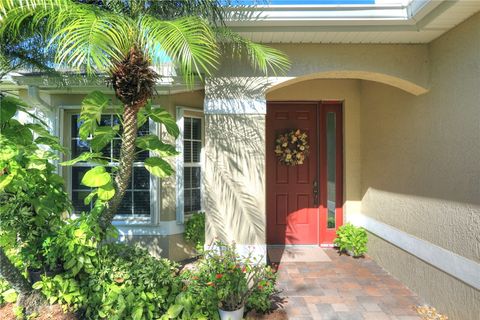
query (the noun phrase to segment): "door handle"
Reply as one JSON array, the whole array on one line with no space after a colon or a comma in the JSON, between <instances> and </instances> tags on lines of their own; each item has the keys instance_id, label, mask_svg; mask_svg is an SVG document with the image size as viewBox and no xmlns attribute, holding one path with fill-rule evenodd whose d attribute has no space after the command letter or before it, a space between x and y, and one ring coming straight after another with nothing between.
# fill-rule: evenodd
<instances>
[{"instance_id":1,"label":"door handle","mask_svg":"<svg viewBox=\"0 0 480 320\"><path fill-rule=\"evenodd\" d=\"M313 189L314 205L317 206L318 206L319 202L319 185L317 180L315 179L313 182Z\"/></svg>"}]
</instances>

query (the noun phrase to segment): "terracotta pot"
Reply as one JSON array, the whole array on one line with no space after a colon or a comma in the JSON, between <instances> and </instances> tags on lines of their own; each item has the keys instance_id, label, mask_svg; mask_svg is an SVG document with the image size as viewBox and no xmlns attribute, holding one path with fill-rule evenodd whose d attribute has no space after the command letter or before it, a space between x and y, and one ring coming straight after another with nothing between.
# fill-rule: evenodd
<instances>
[{"instance_id":1,"label":"terracotta pot","mask_svg":"<svg viewBox=\"0 0 480 320\"><path fill-rule=\"evenodd\" d=\"M220 319L223 320L243 320L244 308L243 306L242 308L234 311L227 311L220 309L219 310Z\"/></svg>"}]
</instances>

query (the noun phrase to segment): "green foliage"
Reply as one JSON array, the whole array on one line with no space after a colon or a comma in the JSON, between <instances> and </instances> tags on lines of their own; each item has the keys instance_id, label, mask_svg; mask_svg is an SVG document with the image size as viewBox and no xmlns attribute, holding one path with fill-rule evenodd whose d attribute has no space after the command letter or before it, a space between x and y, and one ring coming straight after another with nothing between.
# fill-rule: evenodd
<instances>
[{"instance_id":1,"label":"green foliage","mask_svg":"<svg viewBox=\"0 0 480 320\"><path fill-rule=\"evenodd\" d=\"M367 252L367 233L364 228L358 227L353 226L350 222L338 228L336 233L337 237L334 242L335 246L336 246L342 251L351 251L355 257L360 256Z\"/></svg>"},{"instance_id":2,"label":"green foliage","mask_svg":"<svg viewBox=\"0 0 480 320\"><path fill-rule=\"evenodd\" d=\"M17 294L14 289L12 289L8 282L0 278L0 307L5 303L15 303L17 299Z\"/></svg>"},{"instance_id":3,"label":"green foliage","mask_svg":"<svg viewBox=\"0 0 480 320\"><path fill-rule=\"evenodd\" d=\"M249 308L262 312L270 311L272 295L278 292L275 286L277 277L274 269L254 259L252 253L243 258L237 254L235 246L217 242L216 245L217 249L205 251L198 263L198 269L184 272L182 277L185 284L183 292L177 297L176 304L183 308L179 318L184 319L219 319L218 308L226 310L236 310L245 305Z\"/></svg>"},{"instance_id":4,"label":"green foliage","mask_svg":"<svg viewBox=\"0 0 480 320\"><path fill-rule=\"evenodd\" d=\"M0 246L6 250L16 250L24 268L42 268L44 257L42 244L45 239L55 233L63 225L63 216L70 210L71 206L68 196L63 190L64 186L63 179L55 173L55 166L50 163L58 158L57 153L39 148L39 144L44 144L58 150L62 150L57 138L53 136L40 124L22 124L12 117L18 111L28 112L27 106L19 100L11 97L1 97L1 103L2 111L4 106L9 112L3 112L0 127Z\"/></svg>"},{"instance_id":5,"label":"green foliage","mask_svg":"<svg viewBox=\"0 0 480 320\"><path fill-rule=\"evenodd\" d=\"M185 239L195 246L196 249L200 252L203 250L205 242L205 213L200 212L198 213L193 213L188 219L185 223L185 230L184 235Z\"/></svg>"},{"instance_id":6,"label":"green foliage","mask_svg":"<svg viewBox=\"0 0 480 320\"><path fill-rule=\"evenodd\" d=\"M63 274L52 277L43 277L41 282L37 282L34 287L42 291L50 303L60 303L67 309L80 312L88 319L157 319L167 312L168 308L173 304L176 296L180 291L181 285L180 279L177 275L177 265L165 259L158 259L151 256L144 250L126 245L111 243L102 245L99 241L99 227L89 230L88 226L92 226L91 218L85 215L68 225L59 234L58 238L52 240L50 248L61 248L50 252L51 261L61 261L65 270Z\"/></svg>"}]
</instances>

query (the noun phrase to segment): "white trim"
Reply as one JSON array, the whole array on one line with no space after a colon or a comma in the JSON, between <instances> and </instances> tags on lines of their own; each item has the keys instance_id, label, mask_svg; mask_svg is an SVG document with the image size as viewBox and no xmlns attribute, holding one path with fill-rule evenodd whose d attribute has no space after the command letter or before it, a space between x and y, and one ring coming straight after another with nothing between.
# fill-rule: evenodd
<instances>
[{"instance_id":1,"label":"white trim","mask_svg":"<svg viewBox=\"0 0 480 320\"><path fill-rule=\"evenodd\" d=\"M176 157L176 224L184 224L184 175L184 160L183 155L184 149L184 145L183 141L184 137L184 107L178 106L176 108L176 122L179 129L179 135L176 141L176 150L181 154Z\"/></svg>"},{"instance_id":2,"label":"white trim","mask_svg":"<svg viewBox=\"0 0 480 320\"><path fill-rule=\"evenodd\" d=\"M157 224L159 225L137 225L139 226L131 225L126 225L116 226L119 232L119 241L124 241L126 236L165 236L178 234L182 234L184 231L184 224L180 225L174 220L172 221L162 221Z\"/></svg>"},{"instance_id":3,"label":"white trim","mask_svg":"<svg viewBox=\"0 0 480 320\"><path fill-rule=\"evenodd\" d=\"M205 98L205 114L266 114L266 100L263 98L253 99L249 98L227 99L213 99Z\"/></svg>"},{"instance_id":4,"label":"white trim","mask_svg":"<svg viewBox=\"0 0 480 320\"><path fill-rule=\"evenodd\" d=\"M477 289L480 290L480 264L434 244L416 237L398 229L362 214L356 214L348 220L358 226L362 226L370 232L389 242L403 250L415 256L433 266Z\"/></svg>"}]
</instances>

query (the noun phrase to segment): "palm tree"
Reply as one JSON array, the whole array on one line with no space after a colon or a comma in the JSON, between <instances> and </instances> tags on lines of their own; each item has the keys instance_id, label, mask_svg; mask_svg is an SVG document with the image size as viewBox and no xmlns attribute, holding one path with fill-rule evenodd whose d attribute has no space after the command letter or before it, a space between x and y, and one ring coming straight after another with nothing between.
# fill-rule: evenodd
<instances>
[{"instance_id":1,"label":"palm tree","mask_svg":"<svg viewBox=\"0 0 480 320\"><path fill-rule=\"evenodd\" d=\"M100 217L100 224L104 230L110 225L126 191L135 155L135 142L137 134L137 114L154 94L154 87L159 75L151 68L161 63L157 57L167 54L178 66L186 82L192 84L195 76L210 75L217 65L221 48L229 45L236 53L245 52L253 64L265 72L288 67L288 59L277 50L253 43L231 32L223 26L220 1L214 0L182 0L168 1L132 0L0 0L0 37L8 36L21 37L23 28L44 30L56 52L55 62L57 66L66 66L92 74L107 74L116 96L124 104L123 119L123 133L119 164L114 184L115 194L108 204L107 211ZM194 15L197 9L200 14Z\"/></svg>"}]
</instances>

